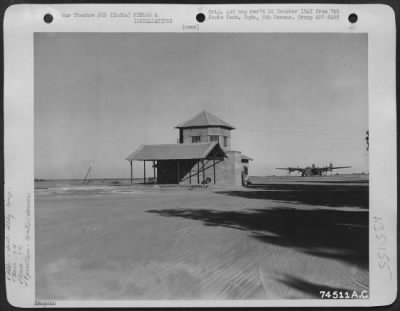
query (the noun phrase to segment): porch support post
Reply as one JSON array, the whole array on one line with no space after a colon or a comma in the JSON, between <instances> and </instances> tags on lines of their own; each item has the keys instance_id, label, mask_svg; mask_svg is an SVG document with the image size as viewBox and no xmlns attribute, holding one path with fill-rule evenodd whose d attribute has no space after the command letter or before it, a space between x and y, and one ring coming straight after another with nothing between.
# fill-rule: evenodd
<instances>
[{"instance_id":1,"label":"porch support post","mask_svg":"<svg viewBox=\"0 0 400 311\"><path fill-rule=\"evenodd\" d=\"M200 160L198 160L197 163L197 183L200 184L200 166L199 168L200 164Z\"/></svg>"},{"instance_id":2,"label":"porch support post","mask_svg":"<svg viewBox=\"0 0 400 311\"><path fill-rule=\"evenodd\" d=\"M203 182L205 179L205 172L204 159L202 159L202 172Z\"/></svg>"},{"instance_id":3,"label":"porch support post","mask_svg":"<svg viewBox=\"0 0 400 311\"><path fill-rule=\"evenodd\" d=\"M146 184L146 161L142 162L144 163L144 184Z\"/></svg>"},{"instance_id":4,"label":"porch support post","mask_svg":"<svg viewBox=\"0 0 400 311\"><path fill-rule=\"evenodd\" d=\"M177 181L178 185L180 181L180 163L178 159L177 161Z\"/></svg>"},{"instance_id":5,"label":"porch support post","mask_svg":"<svg viewBox=\"0 0 400 311\"><path fill-rule=\"evenodd\" d=\"M133 183L133 173L132 160L128 161L130 162L130 182L132 186Z\"/></svg>"},{"instance_id":6,"label":"porch support post","mask_svg":"<svg viewBox=\"0 0 400 311\"><path fill-rule=\"evenodd\" d=\"M213 159L213 170L214 180L214 184L216 184L216 172L215 163L215 159Z\"/></svg>"},{"instance_id":7,"label":"porch support post","mask_svg":"<svg viewBox=\"0 0 400 311\"><path fill-rule=\"evenodd\" d=\"M156 183L156 172L155 161L154 160L152 161L153 165L153 175L154 183Z\"/></svg>"}]
</instances>

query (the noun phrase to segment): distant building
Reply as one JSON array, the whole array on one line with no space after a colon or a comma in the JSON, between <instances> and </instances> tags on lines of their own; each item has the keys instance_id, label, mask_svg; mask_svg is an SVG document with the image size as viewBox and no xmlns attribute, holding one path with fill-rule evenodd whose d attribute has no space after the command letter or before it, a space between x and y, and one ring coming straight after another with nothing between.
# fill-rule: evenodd
<instances>
[{"instance_id":1,"label":"distant building","mask_svg":"<svg viewBox=\"0 0 400 311\"><path fill-rule=\"evenodd\" d=\"M252 159L238 151L231 151L231 132L234 128L233 126L210 113L206 111L203 111L191 119L176 126L179 131L178 144L143 145L126 158L131 164L131 178L132 176L132 161L144 161L144 182L148 180L146 173L146 161L152 162L153 172L152 181L161 184L199 184L206 183L232 185L242 185L248 177L248 169L249 163Z\"/></svg>"}]
</instances>

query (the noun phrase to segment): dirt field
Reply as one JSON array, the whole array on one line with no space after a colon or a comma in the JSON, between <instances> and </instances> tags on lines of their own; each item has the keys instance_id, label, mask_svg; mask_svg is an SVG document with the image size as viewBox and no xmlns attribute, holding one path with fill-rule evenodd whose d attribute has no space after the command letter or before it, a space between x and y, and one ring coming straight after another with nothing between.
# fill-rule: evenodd
<instances>
[{"instance_id":1,"label":"dirt field","mask_svg":"<svg viewBox=\"0 0 400 311\"><path fill-rule=\"evenodd\" d=\"M320 290L368 290L368 181L360 181L308 182L282 182L280 178L260 181L248 188L223 189L219 188L192 188L145 186L80 186L45 188L38 189L35 196L36 246L36 291L38 299L266 299L289 298L318 298Z\"/></svg>"}]
</instances>

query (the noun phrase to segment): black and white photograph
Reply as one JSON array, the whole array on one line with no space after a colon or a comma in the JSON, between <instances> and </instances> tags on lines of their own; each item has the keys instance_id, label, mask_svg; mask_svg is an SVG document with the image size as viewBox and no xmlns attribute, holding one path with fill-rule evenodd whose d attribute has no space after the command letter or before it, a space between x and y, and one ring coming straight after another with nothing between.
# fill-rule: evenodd
<instances>
[{"instance_id":1,"label":"black and white photograph","mask_svg":"<svg viewBox=\"0 0 400 311\"><path fill-rule=\"evenodd\" d=\"M374 132L371 123L369 68L369 47L371 40L367 32L237 32L233 31L179 32L80 31L44 31L32 32L33 72L32 140L33 192L27 196L28 205L34 206L34 213L25 208L34 221L25 226L27 239L32 225L34 248L27 253L35 258L32 268L35 305L43 306L65 301L188 301L235 302L332 300L365 301L371 298L372 261L371 239L379 239L370 233L383 234L384 219L371 214L371 164ZM386 245L381 243L379 268L392 278L396 270L382 259ZM7 195L11 205L13 196L10 190Z\"/></svg>"},{"instance_id":2,"label":"black and white photograph","mask_svg":"<svg viewBox=\"0 0 400 311\"><path fill-rule=\"evenodd\" d=\"M177 34L35 33L35 128L36 292L39 299L260 299L320 298L320 290L340 290L368 296L368 137L367 34Z\"/></svg>"}]
</instances>

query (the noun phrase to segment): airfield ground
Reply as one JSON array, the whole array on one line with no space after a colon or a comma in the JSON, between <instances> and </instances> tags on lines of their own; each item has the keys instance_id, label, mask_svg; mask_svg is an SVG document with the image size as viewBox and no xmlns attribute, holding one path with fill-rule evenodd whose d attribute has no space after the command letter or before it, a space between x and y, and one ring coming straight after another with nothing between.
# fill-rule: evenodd
<instances>
[{"instance_id":1,"label":"airfield ground","mask_svg":"<svg viewBox=\"0 0 400 311\"><path fill-rule=\"evenodd\" d=\"M40 299L243 299L318 298L320 290L368 290L368 179L361 176L348 178L334 176L313 179L289 177L252 178L253 185L248 188L237 187L231 188L211 187L207 188L163 187L148 185L120 186L101 185L73 186L38 186L35 193L36 263L36 296Z\"/></svg>"}]
</instances>

